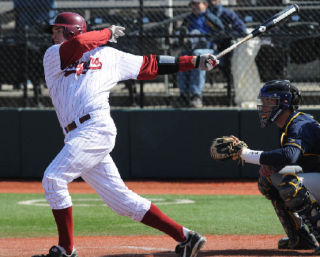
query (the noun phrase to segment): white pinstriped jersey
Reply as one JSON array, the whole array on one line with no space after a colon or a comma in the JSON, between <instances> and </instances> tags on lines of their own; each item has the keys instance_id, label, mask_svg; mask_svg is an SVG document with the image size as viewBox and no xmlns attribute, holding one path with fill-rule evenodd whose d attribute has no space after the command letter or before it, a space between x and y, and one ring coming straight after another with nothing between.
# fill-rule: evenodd
<instances>
[{"instance_id":1,"label":"white pinstriped jersey","mask_svg":"<svg viewBox=\"0 0 320 257\"><path fill-rule=\"evenodd\" d=\"M110 47L99 47L85 53L80 60L69 66L65 69L61 71L61 63L59 51L61 44L59 45L54 45L47 49L43 59L45 77L46 83L61 126L63 128L76 119L90 112L101 109L109 109L109 95L111 88L115 86L119 81L130 79L136 79L139 73L143 61L143 57L126 53Z\"/></svg>"}]
</instances>

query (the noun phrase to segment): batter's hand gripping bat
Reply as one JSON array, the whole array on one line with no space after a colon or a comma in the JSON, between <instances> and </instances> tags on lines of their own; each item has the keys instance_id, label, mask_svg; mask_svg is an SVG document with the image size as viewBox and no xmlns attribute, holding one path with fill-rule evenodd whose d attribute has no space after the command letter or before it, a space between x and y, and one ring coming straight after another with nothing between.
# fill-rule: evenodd
<instances>
[{"instance_id":1,"label":"batter's hand gripping bat","mask_svg":"<svg viewBox=\"0 0 320 257\"><path fill-rule=\"evenodd\" d=\"M235 43L218 54L216 57L218 59L230 52L240 45L249 40L255 37L260 35L265 32L269 30L280 22L285 20L286 19L299 11L299 7L296 3L287 7L270 18L261 24L245 37L239 41Z\"/></svg>"}]
</instances>

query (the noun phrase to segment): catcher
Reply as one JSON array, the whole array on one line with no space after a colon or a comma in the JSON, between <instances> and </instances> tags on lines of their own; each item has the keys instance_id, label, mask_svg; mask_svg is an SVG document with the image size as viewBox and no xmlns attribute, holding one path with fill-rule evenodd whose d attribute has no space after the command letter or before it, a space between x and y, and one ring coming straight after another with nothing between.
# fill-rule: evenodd
<instances>
[{"instance_id":1,"label":"catcher","mask_svg":"<svg viewBox=\"0 0 320 257\"><path fill-rule=\"evenodd\" d=\"M273 123L281 129L281 148L267 151L250 150L246 143L233 136L218 138L214 140L211 146L211 156L216 160L225 160L232 159L250 163L260 165L258 187L260 191L272 204L287 235L278 242L278 249L315 249L316 254L320 253L319 243L320 239L320 167L320 124L308 114L296 111L301 101L301 95L298 89L287 80L273 80L265 84L261 89L258 97L261 102L258 109L261 127L267 127Z\"/></svg>"}]
</instances>

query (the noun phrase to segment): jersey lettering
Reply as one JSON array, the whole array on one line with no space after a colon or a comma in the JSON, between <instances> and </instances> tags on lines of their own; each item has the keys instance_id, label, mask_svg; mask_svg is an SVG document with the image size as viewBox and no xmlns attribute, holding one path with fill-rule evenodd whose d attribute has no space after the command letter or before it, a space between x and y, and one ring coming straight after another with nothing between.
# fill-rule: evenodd
<instances>
[{"instance_id":1,"label":"jersey lettering","mask_svg":"<svg viewBox=\"0 0 320 257\"><path fill-rule=\"evenodd\" d=\"M102 63L99 59L99 57L95 58L94 57L90 57L89 61L83 61L81 62L77 61L67 67L64 71L64 76L66 77L74 73L77 75L85 74L88 70L100 70L102 67Z\"/></svg>"}]
</instances>

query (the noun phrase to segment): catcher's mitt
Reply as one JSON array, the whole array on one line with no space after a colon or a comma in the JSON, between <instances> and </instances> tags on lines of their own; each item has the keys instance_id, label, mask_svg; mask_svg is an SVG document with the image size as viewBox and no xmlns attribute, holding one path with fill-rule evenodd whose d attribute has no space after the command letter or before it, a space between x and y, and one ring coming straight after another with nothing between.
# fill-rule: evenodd
<instances>
[{"instance_id":1,"label":"catcher's mitt","mask_svg":"<svg viewBox=\"0 0 320 257\"><path fill-rule=\"evenodd\" d=\"M211 156L213 159L222 161L231 159L236 160L240 159L239 152L240 151L244 148L248 148L247 144L243 141L241 141L232 135L228 136L224 136L219 138L214 139L211 145L210 150Z\"/></svg>"}]
</instances>

